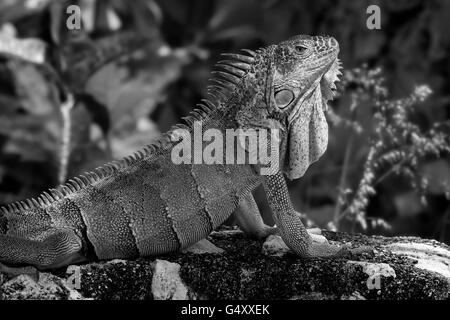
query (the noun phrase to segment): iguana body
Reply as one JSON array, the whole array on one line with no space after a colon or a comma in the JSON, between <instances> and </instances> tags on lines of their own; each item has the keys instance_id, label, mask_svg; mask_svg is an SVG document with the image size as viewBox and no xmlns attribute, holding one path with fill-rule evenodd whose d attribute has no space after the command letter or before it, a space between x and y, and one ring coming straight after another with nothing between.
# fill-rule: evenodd
<instances>
[{"instance_id":1,"label":"iguana body","mask_svg":"<svg viewBox=\"0 0 450 320\"><path fill-rule=\"evenodd\" d=\"M175 144L170 133L165 134L154 144L121 161L111 163L70 181L65 185L42 195L37 199L11 204L0 213L0 262L12 265L32 265L44 269L92 259L130 258L173 252L189 246L204 238L235 212L244 230L260 236L268 235L273 230L263 224L250 191L263 183L280 234L287 245L301 256L333 256L340 249L327 243L314 243L292 207L282 171L291 179L303 176L309 164L317 160L326 148L328 133L323 111L338 73L338 44L334 38L298 36L280 44L253 52L248 50L246 55L227 55L230 59L218 64L223 70L215 80L218 85L210 87L211 100L206 100L187 120L185 125L177 125L174 129L184 129L192 132L194 122L199 121L204 129L215 128L224 133L226 129L249 128L281 129L280 162L283 167L272 175L261 175L257 166L248 164L235 165L215 164L173 164L171 152Z\"/></svg>"}]
</instances>

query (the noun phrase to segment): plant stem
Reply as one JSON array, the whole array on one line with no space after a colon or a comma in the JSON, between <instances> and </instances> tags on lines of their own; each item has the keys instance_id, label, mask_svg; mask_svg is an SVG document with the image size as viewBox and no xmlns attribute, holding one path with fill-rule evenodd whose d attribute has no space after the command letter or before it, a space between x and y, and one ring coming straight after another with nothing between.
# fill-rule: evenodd
<instances>
[{"instance_id":1,"label":"plant stem","mask_svg":"<svg viewBox=\"0 0 450 320\"><path fill-rule=\"evenodd\" d=\"M333 223L337 230L339 229L339 222L341 217L340 212L342 207L340 199L342 193L347 183L347 175L349 167L349 162L354 140L354 132L355 131L351 130L350 137L346 145L346 147L339 185L338 189L338 193L336 199L336 203L333 216ZM352 95L352 99L350 107L351 117L350 123L355 123L357 99L356 95Z\"/></svg>"},{"instance_id":2,"label":"plant stem","mask_svg":"<svg viewBox=\"0 0 450 320\"><path fill-rule=\"evenodd\" d=\"M60 162L58 179L60 184L64 183L67 177L70 152L71 130L72 125L71 120L71 111L74 105L74 99L72 95L68 95L67 99L68 100L61 104L62 126L61 144L60 157Z\"/></svg>"},{"instance_id":3,"label":"plant stem","mask_svg":"<svg viewBox=\"0 0 450 320\"><path fill-rule=\"evenodd\" d=\"M336 229L340 229L339 228L340 215L339 214L342 206L341 205L340 196L346 186L347 182L347 176L349 164L350 157L352 149L354 137L353 133L350 137L346 146L343 165L341 173L339 185L338 190L338 194L336 198L336 203L334 211L333 220L334 226L335 224Z\"/></svg>"}]
</instances>

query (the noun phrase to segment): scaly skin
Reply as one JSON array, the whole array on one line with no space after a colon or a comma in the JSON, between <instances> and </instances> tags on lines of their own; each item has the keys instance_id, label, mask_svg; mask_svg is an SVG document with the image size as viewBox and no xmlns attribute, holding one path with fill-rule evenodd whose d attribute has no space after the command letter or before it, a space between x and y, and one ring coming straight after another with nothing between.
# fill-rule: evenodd
<instances>
[{"instance_id":1,"label":"scaly skin","mask_svg":"<svg viewBox=\"0 0 450 320\"><path fill-rule=\"evenodd\" d=\"M186 248L204 238L234 213L238 216L239 223L246 232L263 238L276 229L263 225L250 191L260 184L264 185L279 233L290 248L302 257L335 256L340 249L327 243L316 244L306 230L291 203L283 173L292 180L301 177L311 163L317 160L326 149L328 134L324 112L327 100L332 98L332 89L339 73L338 44L334 38L298 36L281 43L256 51L245 50L246 55L228 54L229 59L218 63L221 70L210 88L210 99L203 102L186 121L187 125L178 125L153 144L125 159L109 164L71 180L67 184L33 199L9 205L0 216L0 262L12 265L32 265L42 269L53 268L71 263L96 259L130 258L161 254ZM174 164L171 155L175 145L174 133L182 129L192 134L196 122L201 124L204 131L214 128L225 134L225 129L240 129L258 128L281 129L279 150L281 167L270 175L260 175L260 166L248 164L209 165L205 164Z\"/></svg>"}]
</instances>

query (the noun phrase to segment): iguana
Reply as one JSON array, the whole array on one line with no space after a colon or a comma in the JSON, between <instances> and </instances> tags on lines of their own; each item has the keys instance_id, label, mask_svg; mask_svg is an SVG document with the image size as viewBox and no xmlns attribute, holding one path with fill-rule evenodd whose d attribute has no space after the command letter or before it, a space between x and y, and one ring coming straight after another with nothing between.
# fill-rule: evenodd
<instances>
[{"instance_id":1,"label":"iguana","mask_svg":"<svg viewBox=\"0 0 450 320\"><path fill-rule=\"evenodd\" d=\"M261 237L277 232L291 249L302 257L338 256L344 249L325 242L314 241L314 236L307 232L290 200L284 174L290 179L302 177L310 164L316 161L327 150L328 128L324 113L328 100L332 99L341 66L338 58L339 44L333 37L299 35L281 43L256 50L244 50L239 54L223 54L227 59L219 62L214 82L209 88L209 96L186 119L186 123L175 126L156 141L131 156L108 164L70 180L64 185L41 194L38 198L13 203L0 210L0 262L9 265L30 265L42 270L95 259L131 258L169 253L186 248L205 238L234 213L241 228L248 233ZM181 128L192 132L194 122L201 122L203 129L215 128L219 130L258 128L280 129L279 152L280 168L268 176L260 174L259 166L250 164L174 164L171 158L171 151L176 143L170 134ZM251 191L260 184L264 186L277 228L264 225Z\"/></svg>"}]
</instances>

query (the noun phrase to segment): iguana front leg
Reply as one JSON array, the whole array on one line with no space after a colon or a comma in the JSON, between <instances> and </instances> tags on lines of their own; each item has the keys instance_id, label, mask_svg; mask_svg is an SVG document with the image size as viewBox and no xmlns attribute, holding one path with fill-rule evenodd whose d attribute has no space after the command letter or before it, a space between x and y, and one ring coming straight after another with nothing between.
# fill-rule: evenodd
<instances>
[{"instance_id":1,"label":"iguana front leg","mask_svg":"<svg viewBox=\"0 0 450 320\"><path fill-rule=\"evenodd\" d=\"M259 212L259 210L255 200L251 192L250 192L242 197L237 208L233 214L238 226L245 234L258 239L263 239L277 232L277 227L271 227L265 224ZM224 251L217 247L207 239L203 239L188 247L185 251L197 253L209 252L210 253L218 253Z\"/></svg>"},{"instance_id":2,"label":"iguana front leg","mask_svg":"<svg viewBox=\"0 0 450 320\"><path fill-rule=\"evenodd\" d=\"M277 227L271 227L265 224L261 216L257 205L252 193L250 191L248 194L241 198L238 208L234 211L234 216L239 227L243 231L248 235L260 239L266 238L268 236L277 232Z\"/></svg>"},{"instance_id":3,"label":"iguana front leg","mask_svg":"<svg viewBox=\"0 0 450 320\"><path fill-rule=\"evenodd\" d=\"M241 230L245 232L248 236L254 237L258 239L263 239L271 235L278 234L278 228L275 226L271 227L264 223L256 202L252 193L250 193L242 198L237 209L235 210L234 214L237 224ZM321 235L321 230L318 228L306 229L313 241L319 243L327 241L325 237Z\"/></svg>"},{"instance_id":4,"label":"iguana front leg","mask_svg":"<svg viewBox=\"0 0 450 320\"><path fill-rule=\"evenodd\" d=\"M271 175L265 177L264 185L268 198L269 204L272 210L276 224L278 228L278 232L288 247L302 257L326 257L335 256L348 251L347 249L332 245L327 242L315 242L302 223L299 215L294 209L290 200L288 189L284 178L281 172Z\"/></svg>"}]
</instances>

